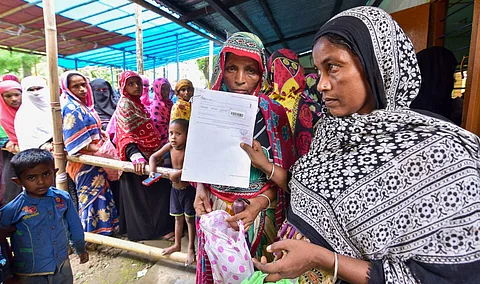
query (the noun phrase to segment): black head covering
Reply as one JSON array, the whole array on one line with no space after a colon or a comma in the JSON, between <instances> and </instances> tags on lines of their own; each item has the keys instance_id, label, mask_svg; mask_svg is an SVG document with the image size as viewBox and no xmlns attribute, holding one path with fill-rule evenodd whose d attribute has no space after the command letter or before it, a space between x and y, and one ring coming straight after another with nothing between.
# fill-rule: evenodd
<instances>
[{"instance_id":1,"label":"black head covering","mask_svg":"<svg viewBox=\"0 0 480 284\"><path fill-rule=\"evenodd\" d=\"M376 109L384 109L386 106L386 101L384 87L381 74L377 63L371 39L369 30L360 19L352 17L339 17L329 21L316 33L313 46L315 45L319 38L327 34L334 34L340 36L346 41L360 59L365 75L374 95Z\"/></svg>"},{"instance_id":2,"label":"black head covering","mask_svg":"<svg viewBox=\"0 0 480 284\"><path fill-rule=\"evenodd\" d=\"M410 106L413 109L427 110L434 113L439 114L447 118L451 118L452 106L453 101L451 96L454 85L454 75L457 64L457 61L452 51L449 50L442 47L431 47L420 51L417 55L418 63L420 68L422 79L421 87L419 93Z\"/></svg>"},{"instance_id":3,"label":"black head covering","mask_svg":"<svg viewBox=\"0 0 480 284\"><path fill-rule=\"evenodd\" d=\"M97 78L90 82L93 91L94 101L94 107L98 114L102 122L109 121L113 114L116 108L117 101L114 91L109 82L103 79ZM100 91L97 89L104 89L107 91Z\"/></svg>"}]
</instances>

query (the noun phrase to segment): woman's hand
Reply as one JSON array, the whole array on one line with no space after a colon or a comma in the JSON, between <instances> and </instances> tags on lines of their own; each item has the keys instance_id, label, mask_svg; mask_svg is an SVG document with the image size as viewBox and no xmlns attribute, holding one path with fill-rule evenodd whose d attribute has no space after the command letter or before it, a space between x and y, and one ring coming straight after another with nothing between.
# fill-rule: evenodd
<instances>
[{"instance_id":1,"label":"woman's hand","mask_svg":"<svg viewBox=\"0 0 480 284\"><path fill-rule=\"evenodd\" d=\"M244 225L245 230L248 230L253 223L257 217L261 210L265 209L268 206L263 201L266 199L259 197L254 197L256 198L249 199L250 203L246 205L245 209L241 212L225 219L225 221L229 223L235 230L239 230L238 229L237 221L241 220Z\"/></svg>"},{"instance_id":2,"label":"woman's hand","mask_svg":"<svg viewBox=\"0 0 480 284\"><path fill-rule=\"evenodd\" d=\"M144 175L145 173L145 169L146 161L144 158L143 160L137 161L132 162L134 168L134 172L138 175Z\"/></svg>"},{"instance_id":3,"label":"woman's hand","mask_svg":"<svg viewBox=\"0 0 480 284\"><path fill-rule=\"evenodd\" d=\"M5 146L6 149L11 153L15 154L19 152L20 150L18 146L14 143L10 141L8 141Z\"/></svg>"},{"instance_id":4,"label":"woman's hand","mask_svg":"<svg viewBox=\"0 0 480 284\"><path fill-rule=\"evenodd\" d=\"M93 153L96 153L100 148L100 146L99 145L95 143L91 143L90 145L89 143L88 150L89 151Z\"/></svg>"},{"instance_id":5,"label":"woman's hand","mask_svg":"<svg viewBox=\"0 0 480 284\"><path fill-rule=\"evenodd\" d=\"M274 282L283 279L293 279L318 266L315 261L314 256L320 247L314 244L301 240L285 240L276 242L266 248L268 252L279 253L283 252L283 258L271 263L261 262L253 258L253 262L256 267L263 272L269 274L266 278L264 282ZM333 259L333 254L331 251L329 256Z\"/></svg>"},{"instance_id":6,"label":"woman's hand","mask_svg":"<svg viewBox=\"0 0 480 284\"><path fill-rule=\"evenodd\" d=\"M209 197L209 193L208 191L202 183L197 183L195 200L194 201L194 206L197 216L200 217L205 214L210 213L212 210L210 203Z\"/></svg>"},{"instance_id":7,"label":"woman's hand","mask_svg":"<svg viewBox=\"0 0 480 284\"><path fill-rule=\"evenodd\" d=\"M253 140L252 147L247 144L242 142L239 146L248 154L250 159L253 166L259 169L263 172L269 174L272 166L262 149L261 144L257 140Z\"/></svg>"}]
</instances>

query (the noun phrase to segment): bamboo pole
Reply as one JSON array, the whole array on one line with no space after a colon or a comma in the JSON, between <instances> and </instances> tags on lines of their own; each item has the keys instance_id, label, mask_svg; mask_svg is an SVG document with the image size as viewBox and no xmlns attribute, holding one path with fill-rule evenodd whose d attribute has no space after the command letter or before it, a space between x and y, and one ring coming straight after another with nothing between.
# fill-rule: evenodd
<instances>
[{"instance_id":1,"label":"bamboo pole","mask_svg":"<svg viewBox=\"0 0 480 284\"><path fill-rule=\"evenodd\" d=\"M43 9L45 32L46 50L48 70L48 83L50 88L51 108L54 128L53 139L55 165L58 169L56 183L57 188L65 190L68 188L65 169L66 164L65 159L63 139L61 109L59 99L58 64L58 57L57 36L55 12L53 0L43 0Z\"/></svg>"},{"instance_id":2,"label":"bamboo pole","mask_svg":"<svg viewBox=\"0 0 480 284\"><path fill-rule=\"evenodd\" d=\"M174 252L168 255L163 255L163 249L142 244L130 241L115 238L97 234L85 232L85 241L93 243L112 247L129 251L137 253L151 257L157 260L165 259L177 262L184 263L187 261L187 254L180 252Z\"/></svg>"},{"instance_id":3,"label":"bamboo pole","mask_svg":"<svg viewBox=\"0 0 480 284\"><path fill-rule=\"evenodd\" d=\"M143 75L144 73L143 49L143 42L142 21L142 7L134 3L135 7L135 12L136 34L136 50L137 70L138 74Z\"/></svg>"},{"instance_id":4,"label":"bamboo pole","mask_svg":"<svg viewBox=\"0 0 480 284\"><path fill-rule=\"evenodd\" d=\"M78 156L67 156L67 160L69 161L96 166L102 167L119 170L127 172L134 172L134 168L131 162L120 161L106 158L102 157L86 155L80 155ZM156 167L156 172L161 173L164 178L168 178L170 174L171 174L177 171L176 169L160 167ZM150 174L150 169L148 165L146 165L145 170L146 174Z\"/></svg>"}]
</instances>

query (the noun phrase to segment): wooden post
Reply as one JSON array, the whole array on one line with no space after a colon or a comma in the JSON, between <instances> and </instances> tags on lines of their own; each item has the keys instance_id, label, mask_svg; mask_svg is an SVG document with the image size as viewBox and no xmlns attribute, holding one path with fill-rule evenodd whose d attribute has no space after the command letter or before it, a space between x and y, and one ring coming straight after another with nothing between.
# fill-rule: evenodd
<instances>
[{"instance_id":1,"label":"wooden post","mask_svg":"<svg viewBox=\"0 0 480 284\"><path fill-rule=\"evenodd\" d=\"M165 259L176 262L185 263L187 259L187 254L180 252L174 252L168 255L163 255L163 249L146 245L139 243L134 242L106 236L85 232L85 241L98 244L112 247L129 251L137 253L143 255L147 256L152 257L157 260Z\"/></svg>"},{"instance_id":2,"label":"wooden post","mask_svg":"<svg viewBox=\"0 0 480 284\"><path fill-rule=\"evenodd\" d=\"M429 36L428 47L435 46L443 46L444 40L442 36L445 32L445 21L441 21L446 15L448 0L437 0L435 1L430 1L430 15L429 32Z\"/></svg>"},{"instance_id":3,"label":"wooden post","mask_svg":"<svg viewBox=\"0 0 480 284\"><path fill-rule=\"evenodd\" d=\"M43 0L43 9L45 32L46 49L48 70L48 82L50 89L51 105L54 131L53 138L55 165L58 169L56 183L57 188L65 190L67 189L67 182L65 169L66 163L64 149L62 127L62 119L59 98L58 64L58 55L56 22L54 4L54 0Z\"/></svg>"},{"instance_id":4,"label":"wooden post","mask_svg":"<svg viewBox=\"0 0 480 284\"><path fill-rule=\"evenodd\" d=\"M464 128L480 136L480 51L478 50L480 47L480 29L478 25L480 24L480 1L475 1L474 4L473 19L470 46L467 77L463 111L463 124Z\"/></svg>"},{"instance_id":5,"label":"wooden post","mask_svg":"<svg viewBox=\"0 0 480 284\"><path fill-rule=\"evenodd\" d=\"M143 49L143 43L142 22L142 7L136 4L135 5L135 12L136 34L136 53L137 69L137 73L143 75L144 73Z\"/></svg>"}]
</instances>

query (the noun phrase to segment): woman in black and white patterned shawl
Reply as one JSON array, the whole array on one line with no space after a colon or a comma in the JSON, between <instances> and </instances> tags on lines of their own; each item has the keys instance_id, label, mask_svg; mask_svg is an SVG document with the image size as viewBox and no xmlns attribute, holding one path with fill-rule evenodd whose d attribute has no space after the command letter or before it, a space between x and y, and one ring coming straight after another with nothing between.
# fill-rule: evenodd
<instances>
[{"instance_id":1,"label":"woman in black and white patterned shawl","mask_svg":"<svg viewBox=\"0 0 480 284\"><path fill-rule=\"evenodd\" d=\"M479 137L452 124L411 111L407 108L419 91L421 78L413 46L396 22L383 10L371 7L359 7L342 12L324 25L316 35L314 50L315 64L318 68L315 47L326 34L340 36L353 54L357 56L363 69L363 75L374 98L375 109L365 114L355 113L343 116L334 116L327 106L309 152L296 162L289 175L276 166L272 179L278 184L287 187L291 192L291 204L287 217L289 224L279 234L297 238L306 237L311 243L294 240L285 240L273 244L269 250L288 252L282 260L268 264L255 262L256 267L271 275L266 279L292 278L316 268L335 274L334 252L338 254L338 280L359 283L474 283L480 280L480 158ZM257 156L255 149L242 145L250 156L255 166L270 174L272 166ZM303 277L304 282L315 282L313 278ZM321 77L318 85L324 84Z\"/></svg>"}]
</instances>

